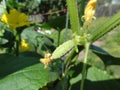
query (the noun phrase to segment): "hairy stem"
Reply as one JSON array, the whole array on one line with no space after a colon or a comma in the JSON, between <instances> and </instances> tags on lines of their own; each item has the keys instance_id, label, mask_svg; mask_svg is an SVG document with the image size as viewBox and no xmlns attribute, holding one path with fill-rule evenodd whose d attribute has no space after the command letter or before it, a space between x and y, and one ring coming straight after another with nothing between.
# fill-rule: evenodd
<instances>
[{"instance_id":1,"label":"hairy stem","mask_svg":"<svg viewBox=\"0 0 120 90\"><path fill-rule=\"evenodd\" d=\"M85 55L84 59L83 64L82 77L80 88L80 90L84 90L84 84L86 76L86 72L87 62L88 53L90 44L88 43L86 43L85 46Z\"/></svg>"}]
</instances>

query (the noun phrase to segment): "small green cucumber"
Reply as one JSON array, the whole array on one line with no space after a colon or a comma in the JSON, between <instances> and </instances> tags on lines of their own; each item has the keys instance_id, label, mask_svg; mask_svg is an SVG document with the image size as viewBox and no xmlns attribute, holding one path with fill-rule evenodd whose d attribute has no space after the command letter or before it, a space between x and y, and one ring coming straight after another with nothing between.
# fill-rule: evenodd
<instances>
[{"instance_id":1,"label":"small green cucumber","mask_svg":"<svg viewBox=\"0 0 120 90\"><path fill-rule=\"evenodd\" d=\"M56 59L61 57L71 50L75 45L73 40L69 40L63 43L63 44L56 48L56 49L52 54L52 59Z\"/></svg>"}]
</instances>

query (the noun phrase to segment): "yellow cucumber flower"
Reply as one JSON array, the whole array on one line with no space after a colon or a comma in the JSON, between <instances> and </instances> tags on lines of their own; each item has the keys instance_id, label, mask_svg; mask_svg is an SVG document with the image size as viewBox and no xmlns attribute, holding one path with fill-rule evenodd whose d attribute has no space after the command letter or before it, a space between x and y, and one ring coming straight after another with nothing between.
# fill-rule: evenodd
<instances>
[{"instance_id":1,"label":"yellow cucumber flower","mask_svg":"<svg viewBox=\"0 0 120 90\"><path fill-rule=\"evenodd\" d=\"M88 26L95 17L94 16L96 8L96 4L97 0L90 0L86 6L84 13L84 16L83 17L85 21L85 25L87 25Z\"/></svg>"},{"instance_id":2,"label":"yellow cucumber flower","mask_svg":"<svg viewBox=\"0 0 120 90\"><path fill-rule=\"evenodd\" d=\"M47 68L49 64L50 64L52 60L51 55L49 52L46 52L45 55L45 57L39 60L45 65L45 68Z\"/></svg>"},{"instance_id":3,"label":"yellow cucumber flower","mask_svg":"<svg viewBox=\"0 0 120 90\"><path fill-rule=\"evenodd\" d=\"M7 24L8 24L9 28L12 30L14 30L19 27L25 26L29 26L30 24L29 20L28 22L28 17L25 13L21 13L16 10L17 9L14 9L10 10L10 12L2 15L1 20L2 21Z\"/></svg>"},{"instance_id":4,"label":"yellow cucumber flower","mask_svg":"<svg viewBox=\"0 0 120 90\"><path fill-rule=\"evenodd\" d=\"M20 45L19 49L21 52L28 51L30 50L30 46L28 42L27 44L24 39L22 39Z\"/></svg>"}]
</instances>

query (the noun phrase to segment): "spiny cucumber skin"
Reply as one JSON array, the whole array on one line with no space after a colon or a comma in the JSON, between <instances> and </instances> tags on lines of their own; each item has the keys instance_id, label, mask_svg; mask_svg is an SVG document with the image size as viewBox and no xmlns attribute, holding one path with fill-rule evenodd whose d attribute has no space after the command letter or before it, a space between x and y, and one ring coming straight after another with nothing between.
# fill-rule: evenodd
<instances>
[{"instance_id":1,"label":"spiny cucumber skin","mask_svg":"<svg viewBox=\"0 0 120 90\"><path fill-rule=\"evenodd\" d=\"M56 59L61 57L67 53L69 51L75 46L74 43L74 41L72 40L70 40L66 42L61 45L54 51L52 55L52 59Z\"/></svg>"}]
</instances>

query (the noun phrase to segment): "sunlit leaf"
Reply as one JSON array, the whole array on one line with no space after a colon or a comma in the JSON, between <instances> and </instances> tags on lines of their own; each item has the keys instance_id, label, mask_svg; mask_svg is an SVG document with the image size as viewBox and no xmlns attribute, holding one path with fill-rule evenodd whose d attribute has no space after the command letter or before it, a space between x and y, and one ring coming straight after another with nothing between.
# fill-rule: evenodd
<instances>
[{"instance_id":1,"label":"sunlit leaf","mask_svg":"<svg viewBox=\"0 0 120 90\"><path fill-rule=\"evenodd\" d=\"M7 89L12 90L38 90L38 89L43 87L44 86L49 82L56 80L58 77L57 73L53 72L52 72L48 69L44 69L44 66L41 64L36 64L31 66L30 66L21 70L11 74L4 78L0 80L0 89L3 90L9 90Z\"/></svg>"},{"instance_id":2,"label":"sunlit leaf","mask_svg":"<svg viewBox=\"0 0 120 90\"><path fill-rule=\"evenodd\" d=\"M18 57L13 55L5 54L0 54L0 69L1 67L0 72L0 77L5 77L5 76L15 72L29 66L39 63L39 60L41 56L36 53L32 52L23 52L25 53L20 53L20 56Z\"/></svg>"},{"instance_id":3,"label":"sunlit leaf","mask_svg":"<svg viewBox=\"0 0 120 90\"><path fill-rule=\"evenodd\" d=\"M101 48L94 45L90 45L92 46L90 47L93 52L94 53L99 57L100 57L102 61L103 61L106 66L109 65L120 65L120 57L115 57L111 55L107 52Z\"/></svg>"},{"instance_id":4,"label":"sunlit leaf","mask_svg":"<svg viewBox=\"0 0 120 90\"><path fill-rule=\"evenodd\" d=\"M99 69L95 67L91 67L88 69L87 76L87 77L85 81L85 85L84 90L96 90L97 87L97 90L119 90L120 89L119 82L117 81L120 81L114 78L116 77L114 77L111 75L110 75L105 71ZM80 87L81 74L78 74L78 75L70 80L71 85L71 89L69 90L78 90Z\"/></svg>"}]
</instances>

